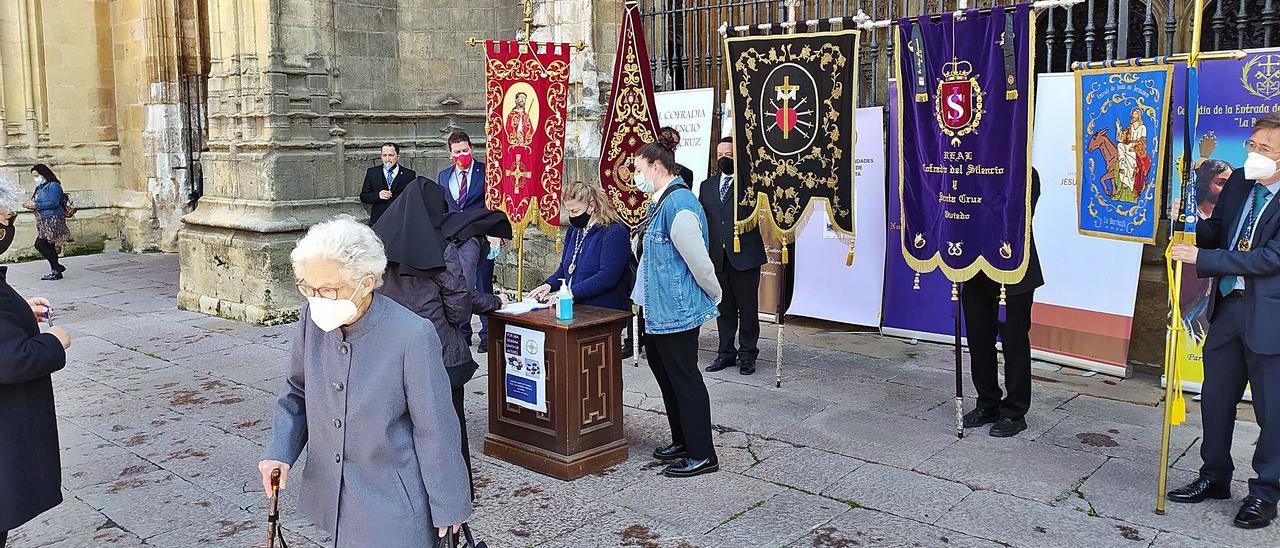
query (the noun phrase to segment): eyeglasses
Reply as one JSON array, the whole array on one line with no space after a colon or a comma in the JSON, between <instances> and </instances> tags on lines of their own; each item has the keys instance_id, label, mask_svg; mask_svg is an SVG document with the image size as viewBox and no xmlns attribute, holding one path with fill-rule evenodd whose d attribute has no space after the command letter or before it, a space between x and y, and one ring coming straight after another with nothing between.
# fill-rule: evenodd
<instances>
[{"instance_id":1,"label":"eyeglasses","mask_svg":"<svg viewBox=\"0 0 1280 548\"><path fill-rule=\"evenodd\" d=\"M1266 155L1276 154L1278 151L1272 149L1266 145L1261 144L1251 139L1248 140L1243 144L1248 152L1257 152Z\"/></svg>"},{"instance_id":2,"label":"eyeglasses","mask_svg":"<svg viewBox=\"0 0 1280 548\"><path fill-rule=\"evenodd\" d=\"M331 300L337 300L340 288L328 287L314 288L300 281L295 285L300 294L307 298L319 297Z\"/></svg>"}]
</instances>

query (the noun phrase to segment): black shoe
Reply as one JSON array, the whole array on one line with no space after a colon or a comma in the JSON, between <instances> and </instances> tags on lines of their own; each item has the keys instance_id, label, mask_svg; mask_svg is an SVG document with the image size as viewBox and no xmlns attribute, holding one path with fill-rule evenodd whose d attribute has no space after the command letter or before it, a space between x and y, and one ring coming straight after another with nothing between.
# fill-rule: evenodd
<instances>
[{"instance_id":1,"label":"black shoe","mask_svg":"<svg viewBox=\"0 0 1280 548\"><path fill-rule=\"evenodd\" d=\"M992 426L989 432L989 436L1000 438L1012 437L1027 429L1027 425L1024 419L1013 419L1005 417L1001 419Z\"/></svg>"},{"instance_id":2,"label":"black shoe","mask_svg":"<svg viewBox=\"0 0 1280 548\"><path fill-rule=\"evenodd\" d=\"M709 372L717 372L730 367L734 365L734 359L731 357L717 357L713 363L705 368L704 371Z\"/></svg>"},{"instance_id":3,"label":"black shoe","mask_svg":"<svg viewBox=\"0 0 1280 548\"><path fill-rule=\"evenodd\" d=\"M53 271L48 274L42 277L41 280L46 281L54 281L63 279L63 274L59 271Z\"/></svg>"},{"instance_id":4,"label":"black shoe","mask_svg":"<svg viewBox=\"0 0 1280 548\"><path fill-rule=\"evenodd\" d=\"M697 460L686 458L671 465L664 469L663 474L668 477L677 478L687 478L718 471L718 460L714 456L707 459Z\"/></svg>"},{"instance_id":5,"label":"black shoe","mask_svg":"<svg viewBox=\"0 0 1280 548\"><path fill-rule=\"evenodd\" d=\"M963 415L963 428L975 428L996 422L1000 419L997 413L980 409L975 409Z\"/></svg>"},{"instance_id":6,"label":"black shoe","mask_svg":"<svg viewBox=\"0 0 1280 548\"><path fill-rule=\"evenodd\" d=\"M65 265L63 265L59 264L54 270L60 273L64 273L67 269Z\"/></svg>"},{"instance_id":7,"label":"black shoe","mask_svg":"<svg viewBox=\"0 0 1280 548\"><path fill-rule=\"evenodd\" d=\"M1277 506L1275 502L1267 502L1254 496L1249 496L1244 499L1241 507L1234 520L1233 524L1237 527L1247 529L1257 529L1267 527L1277 516Z\"/></svg>"},{"instance_id":8,"label":"black shoe","mask_svg":"<svg viewBox=\"0 0 1280 548\"><path fill-rule=\"evenodd\" d=\"M634 346L631 339L627 338L623 342L621 354L621 358L625 360L634 357Z\"/></svg>"},{"instance_id":9,"label":"black shoe","mask_svg":"<svg viewBox=\"0 0 1280 548\"><path fill-rule=\"evenodd\" d=\"M686 446L673 444L666 447L656 449L653 453L653 457L658 460L667 461L671 461L687 457Z\"/></svg>"},{"instance_id":10,"label":"black shoe","mask_svg":"<svg viewBox=\"0 0 1280 548\"><path fill-rule=\"evenodd\" d=\"M480 339L477 349L478 353L484 354L488 352L488 341L484 339Z\"/></svg>"},{"instance_id":11,"label":"black shoe","mask_svg":"<svg viewBox=\"0 0 1280 548\"><path fill-rule=\"evenodd\" d=\"M1230 484L1215 484L1206 478L1200 477L1191 483L1181 488L1168 492L1166 496L1168 500L1181 503L1198 503L1208 499L1226 500L1231 498Z\"/></svg>"},{"instance_id":12,"label":"black shoe","mask_svg":"<svg viewBox=\"0 0 1280 548\"><path fill-rule=\"evenodd\" d=\"M756 371L756 361L744 361L739 364L740 370L740 375L753 375Z\"/></svg>"}]
</instances>

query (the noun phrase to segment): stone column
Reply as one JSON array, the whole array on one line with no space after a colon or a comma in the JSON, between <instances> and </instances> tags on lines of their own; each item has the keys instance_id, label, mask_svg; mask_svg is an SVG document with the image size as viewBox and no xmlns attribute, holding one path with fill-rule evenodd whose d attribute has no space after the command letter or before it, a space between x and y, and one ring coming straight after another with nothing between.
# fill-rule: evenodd
<instances>
[{"instance_id":1,"label":"stone column","mask_svg":"<svg viewBox=\"0 0 1280 548\"><path fill-rule=\"evenodd\" d=\"M185 225L179 236L181 275L179 307L237 320L266 324L279 323L295 319L301 300L295 289L289 253L306 227L340 213L364 216L343 180L339 141L343 132L329 119L332 72L326 55L333 46L333 2L306 0L273 0L260 2L209 0L211 67L209 81L209 151L202 156L206 190L196 210L182 218Z\"/></svg>"}]
</instances>

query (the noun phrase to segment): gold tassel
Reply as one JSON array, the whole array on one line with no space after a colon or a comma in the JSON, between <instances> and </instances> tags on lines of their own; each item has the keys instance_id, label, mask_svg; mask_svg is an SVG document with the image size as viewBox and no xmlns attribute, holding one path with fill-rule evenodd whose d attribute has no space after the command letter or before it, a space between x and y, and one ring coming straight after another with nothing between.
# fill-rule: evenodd
<instances>
[{"instance_id":1,"label":"gold tassel","mask_svg":"<svg viewBox=\"0 0 1280 548\"><path fill-rule=\"evenodd\" d=\"M914 275L913 290L920 290L921 286L920 285L920 275L917 271Z\"/></svg>"},{"instance_id":2,"label":"gold tassel","mask_svg":"<svg viewBox=\"0 0 1280 548\"><path fill-rule=\"evenodd\" d=\"M781 263L785 265L789 263L789 253L785 236L784 238L781 238L781 246L782 244L781 253Z\"/></svg>"},{"instance_id":3,"label":"gold tassel","mask_svg":"<svg viewBox=\"0 0 1280 548\"><path fill-rule=\"evenodd\" d=\"M846 266L850 268L853 264L855 248L854 242L851 241L848 253L846 259Z\"/></svg>"},{"instance_id":4,"label":"gold tassel","mask_svg":"<svg viewBox=\"0 0 1280 548\"><path fill-rule=\"evenodd\" d=\"M741 247L739 235L737 230L735 227L735 231L733 243L733 249L734 253L741 253Z\"/></svg>"},{"instance_id":5,"label":"gold tassel","mask_svg":"<svg viewBox=\"0 0 1280 548\"><path fill-rule=\"evenodd\" d=\"M1006 286L1001 285L1000 291L999 304L1000 307L1006 306L1006 297L1007 295L1006 290Z\"/></svg>"},{"instance_id":6,"label":"gold tassel","mask_svg":"<svg viewBox=\"0 0 1280 548\"><path fill-rule=\"evenodd\" d=\"M1019 96L1018 90L1014 89L1015 90L1006 90L1006 100L1017 100Z\"/></svg>"},{"instance_id":7,"label":"gold tassel","mask_svg":"<svg viewBox=\"0 0 1280 548\"><path fill-rule=\"evenodd\" d=\"M915 96L915 101L918 102L928 102L928 97L927 93L917 93Z\"/></svg>"},{"instance_id":8,"label":"gold tassel","mask_svg":"<svg viewBox=\"0 0 1280 548\"><path fill-rule=\"evenodd\" d=\"M958 289L958 284L954 282L953 283L951 294L951 299L953 302L959 300Z\"/></svg>"},{"instance_id":9,"label":"gold tassel","mask_svg":"<svg viewBox=\"0 0 1280 548\"><path fill-rule=\"evenodd\" d=\"M556 246L556 253L559 254L563 252L563 240L559 237L558 230L555 238Z\"/></svg>"}]
</instances>

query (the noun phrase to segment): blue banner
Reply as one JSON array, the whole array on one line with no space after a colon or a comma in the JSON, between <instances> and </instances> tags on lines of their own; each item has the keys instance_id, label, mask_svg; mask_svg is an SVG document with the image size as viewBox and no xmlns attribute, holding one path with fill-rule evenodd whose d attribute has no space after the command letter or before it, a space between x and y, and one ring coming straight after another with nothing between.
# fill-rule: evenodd
<instances>
[{"instance_id":1,"label":"blue banner","mask_svg":"<svg viewBox=\"0 0 1280 548\"><path fill-rule=\"evenodd\" d=\"M1010 285L1025 277L1030 239L1030 114L1034 91L1031 9L1027 3L1011 7L997 6L984 13L978 10L899 20L896 52L899 74L899 177L897 183L901 205L901 245L906 262L919 274L941 268L949 280L960 283L981 272L997 282Z\"/></svg>"},{"instance_id":2,"label":"blue banner","mask_svg":"<svg viewBox=\"0 0 1280 548\"><path fill-rule=\"evenodd\" d=\"M1076 129L1077 189L1080 233L1092 236L1153 244L1161 211L1160 181L1164 180L1165 129L1169 110L1172 66L1139 68L1114 68L1079 70L1075 72L1077 101Z\"/></svg>"}]
</instances>

